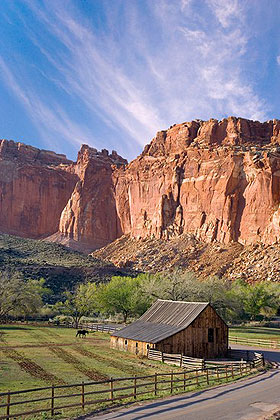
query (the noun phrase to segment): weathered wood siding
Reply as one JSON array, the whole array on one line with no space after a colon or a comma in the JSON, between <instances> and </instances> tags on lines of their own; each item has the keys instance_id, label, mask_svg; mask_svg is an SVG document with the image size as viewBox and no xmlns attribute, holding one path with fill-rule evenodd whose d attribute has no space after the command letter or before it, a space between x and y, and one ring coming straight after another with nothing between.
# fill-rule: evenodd
<instances>
[{"instance_id":1,"label":"weathered wood siding","mask_svg":"<svg viewBox=\"0 0 280 420\"><path fill-rule=\"evenodd\" d=\"M111 336L111 347L120 350L128 351L132 353L140 355L147 356L148 352L148 348L154 348L154 344L138 341L130 340L132 339L127 339L120 337Z\"/></svg>"},{"instance_id":2,"label":"weathered wood siding","mask_svg":"<svg viewBox=\"0 0 280 420\"><path fill-rule=\"evenodd\" d=\"M212 307L208 306L193 322L189 327L182 331L161 341L155 345L155 349L169 353L182 353L187 356L203 358L212 358L225 355L228 348L228 327L218 315ZM211 327L213 330L213 342L208 342L208 331Z\"/></svg>"}]
</instances>

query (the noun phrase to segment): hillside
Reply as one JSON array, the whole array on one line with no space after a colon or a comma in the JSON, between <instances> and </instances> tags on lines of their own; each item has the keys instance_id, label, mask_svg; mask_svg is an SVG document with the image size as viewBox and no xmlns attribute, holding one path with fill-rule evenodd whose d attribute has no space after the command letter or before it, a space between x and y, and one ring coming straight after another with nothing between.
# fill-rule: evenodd
<instances>
[{"instance_id":1,"label":"hillside","mask_svg":"<svg viewBox=\"0 0 280 420\"><path fill-rule=\"evenodd\" d=\"M90 280L97 281L109 279L112 275L123 275L127 270L117 268L111 263L103 261L97 258L74 251L62 245L31 239L26 239L14 236L4 234L0 234L0 271L22 272L26 278L33 278L37 279L42 277L46 280L46 284L52 291L51 301L57 300L62 292L67 289L72 289L79 281Z\"/></svg>"},{"instance_id":2,"label":"hillside","mask_svg":"<svg viewBox=\"0 0 280 420\"><path fill-rule=\"evenodd\" d=\"M148 272L172 271L176 268L194 271L197 277L202 279L208 276L214 275L234 280L238 278L242 278L250 282L265 280L270 280L280 282L280 244L266 245L260 243L245 246L236 242L232 242L228 244L222 244L217 242L207 243L200 241L191 235L183 235L164 241L157 239L135 239L129 236L124 236L111 244L101 249L94 252L93 256L121 267Z\"/></svg>"}]
</instances>

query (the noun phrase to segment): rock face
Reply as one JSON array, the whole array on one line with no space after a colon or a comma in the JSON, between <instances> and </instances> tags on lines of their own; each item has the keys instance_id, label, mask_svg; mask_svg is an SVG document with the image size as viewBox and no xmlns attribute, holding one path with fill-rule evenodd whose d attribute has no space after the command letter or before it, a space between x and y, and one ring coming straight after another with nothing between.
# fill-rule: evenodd
<instances>
[{"instance_id":1,"label":"rock face","mask_svg":"<svg viewBox=\"0 0 280 420\"><path fill-rule=\"evenodd\" d=\"M114 173L116 189L117 208L123 233L130 233L137 238L153 237L158 238L168 238L185 233L191 233L198 239L210 242L216 240L222 242L238 241L242 243L253 243L257 241L272 243L278 240L280 231L280 144L280 122L276 120L262 123L231 117L222 121L212 120L206 122L196 121L175 125L168 130L159 132L150 145L146 146L142 155L128 165Z\"/></svg>"},{"instance_id":2,"label":"rock face","mask_svg":"<svg viewBox=\"0 0 280 420\"><path fill-rule=\"evenodd\" d=\"M185 234L190 234L199 241L212 242L251 244L257 243L272 244L279 241L280 231L280 121L276 120L263 123L232 117L219 121L212 119L208 121L197 120L175 125L164 131L159 132L139 157L129 164L114 152L110 154L105 149L101 152L84 145L81 149L76 163L67 160L65 156L33 148L19 143L3 140L0 147L0 231L35 238L49 236L50 240L59 241L87 252L102 247L125 234L137 238L170 239Z\"/></svg>"},{"instance_id":3,"label":"rock face","mask_svg":"<svg viewBox=\"0 0 280 420\"><path fill-rule=\"evenodd\" d=\"M66 159L65 155L58 155L52 152L37 149L33 147L11 141L1 140L0 145L0 231L5 233L14 234L20 236L34 238L39 238L47 236L58 230L60 215L70 196L76 182L77 176L70 169L72 162Z\"/></svg>"},{"instance_id":4,"label":"rock face","mask_svg":"<svg viewBox=\"0 0 280 420\"><path fill-rule=\"evenodd\" d=\"M100 152L83 144L79 153L75 169L79 179L67 204L62 212L59 225L60 236L56 235L55 239L74 248L81 249L87 251L104 246L122 235L119 217L116 210L115 188L113 182L113 171L127 163L127 161L119 156L114 150L111 155L105 149Z\"/></svg>"}]
</instances>

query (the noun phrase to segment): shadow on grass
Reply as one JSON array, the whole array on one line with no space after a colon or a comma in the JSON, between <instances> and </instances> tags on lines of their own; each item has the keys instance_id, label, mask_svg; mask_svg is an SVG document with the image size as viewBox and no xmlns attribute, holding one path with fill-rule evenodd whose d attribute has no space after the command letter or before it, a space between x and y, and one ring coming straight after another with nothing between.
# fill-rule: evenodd
<instances>
[{"instance_id":1,"label":"shadow on grass","mask_svg":"<svg viewBox=\"0 0 280 420\"><path fill-rule=\"evenodd\" d=\"M32 328L24 326L16 325L15 326L11 325L0 325L0 331L4 330L8 331L13 330L31 330Z\"/></svg>"},{"instance_id":2,"label":"shadow on grass","mask_svg":"<svg viewBox=\"0 0 280 420\"><path fill-rule=\"evenodd\" d=\"M234 332L236 332L242 334L252 334L269 335L271 336L272 335L280 338L280 333L279 328L257 327L231 327L231 331Z\"/></svg>"}]
</instances>

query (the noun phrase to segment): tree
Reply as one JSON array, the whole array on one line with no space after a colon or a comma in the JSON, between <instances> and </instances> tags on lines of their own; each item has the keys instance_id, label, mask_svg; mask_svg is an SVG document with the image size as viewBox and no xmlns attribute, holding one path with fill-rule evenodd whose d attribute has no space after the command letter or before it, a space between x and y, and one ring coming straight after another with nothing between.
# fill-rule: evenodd
<instances>
[{"instance_id":1,"label":"tree","mask_svg":"<svg viewBox=\"0 0 280 420\"><path fill-rule=\"evenodd\" d=\"M21 316L36 315L43 306L43 296L49 293L49 289L44 287L45 280L43 279L38 280L30 279L25 280L21 274L5 272L0 275L0 319L7 319L8 316L12 316L16 317Z\"/></svg>"},{"instance_id":2,"label":"tree","mask_svg":"<svg viewBox=\"0 0 280 420\"><path fill-rule=\"evenodd\" d=\"M96 285L89 282L81 284L72 292L66 291L64 295L66 299L62 302L58 302L55 306L58 311L62 314L71 317L73 321L75 328L77 328L83 316L87 316L94 312L97 308L97 304Z\"/></svg>"},{"instance_id":3,"label":"tree","mask_svg":"<svg viewBox=\"0 0 280 420\"><path fill-rule=\"evenodd\" d=\"M138 276L141 283L141 289L145 295L153 298L153 300L158 299L183 300L198 300L199 290L199 283L195 276L193 272L183 272L179 270L175 270L174 272L169 273L149 274L145 274Z\"/></svg>"},{"instance_id":4,"label":"tree","mask_svg":"<svg viewBox=\"0 0 280 420\"><path fill-rule=\"evenodd\" d=\"M256 320L260 316L264 315L268 317L276 314L280 304L279 297L280 293L279 289L279 285L268 282L262 282L254 284L249 284L242 280L236 282L233 292L240 300L242 303L244 314L244 316L249 318L251 320Z\"/></svg>"},{"instance_id":5,"label":"tree","mask_svg":"<svg viewBox=\"0 0 280 420\"><path fill-rule=\"evenodd\" d=\"M128 316L137 315L142 315L148 308L150 300L141 294L140 282L139 278L124 277L116 276L112 277L111 281L105 284L101 284L98 289L99 308L101 312L114 315L115 313L122 314L124 323L126 323Z\"/></svg>"}]
</instances>

